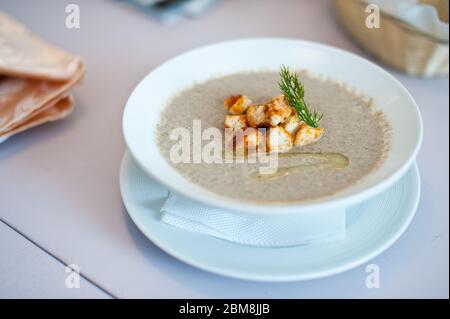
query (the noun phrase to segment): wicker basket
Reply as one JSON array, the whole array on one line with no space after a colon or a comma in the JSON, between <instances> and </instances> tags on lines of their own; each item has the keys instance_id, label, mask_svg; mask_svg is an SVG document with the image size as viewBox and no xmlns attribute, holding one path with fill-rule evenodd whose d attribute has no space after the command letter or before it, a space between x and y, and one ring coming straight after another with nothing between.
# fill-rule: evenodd
<instances>
[{"instance_id":1,"label":"wicker basket","mask_svg":"<svg viewBox=\"0 0 450 319\"><path fill-rule=\"evenodd\" d=\"M386 64L409 74L427 77L448 76L449 72L449 44L425 34L419 31L413 27L385 13L381 12L381 23L380 28L367 28L365 22L367 15L365 11L367 4L357 0L335 0L335 4L339 20L350 35L371 54ZM439 13L440 19L448 23L448 6L449 0L423 0L420 2L434 5L437 9Z\"/></svg>"}]
</instances>

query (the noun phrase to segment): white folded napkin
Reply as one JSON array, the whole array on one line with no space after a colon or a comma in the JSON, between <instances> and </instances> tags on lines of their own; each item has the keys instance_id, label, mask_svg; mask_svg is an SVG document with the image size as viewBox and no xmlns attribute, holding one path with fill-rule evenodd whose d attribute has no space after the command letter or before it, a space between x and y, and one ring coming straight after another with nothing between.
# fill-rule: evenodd
<instances>
[{"instance_id":1,"label":"white folded napkin","mask_svg":"<svg viewBox=\"0 0 450 319\"><path fill-rule=\"evenodd\" d=\"M327 241L343 240L346 234L345 209L327 212L309 213L296 215L272 216L250 216L203 205L171 192L161 209L161 222L189 231L210 235L225 240L241 244L265 247L283 247L315 243Z\"/></svg>"}]
</instances>

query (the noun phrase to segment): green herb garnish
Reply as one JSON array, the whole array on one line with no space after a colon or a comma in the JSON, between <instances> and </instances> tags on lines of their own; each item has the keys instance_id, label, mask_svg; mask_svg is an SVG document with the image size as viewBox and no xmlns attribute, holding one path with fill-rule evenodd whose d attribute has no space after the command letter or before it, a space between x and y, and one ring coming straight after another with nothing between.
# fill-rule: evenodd
<instances>
[{"instance_id":1,"label":"green herb garnish","mask_svg":"<svg viewBox=\"0 0 450 319\"><path fill-rule=\"evenodd\" d=\"M304 99L305 90L303 85L299 79L297 74L290 71L288 67L282 65L280 72L281 81L278 84L288 103L291 107L295 109L299 119L314 128L317 128L319 123L323 116L323 114L318 114L315 110L311 112L308 107Z\"/></svg>"}]
</instances>

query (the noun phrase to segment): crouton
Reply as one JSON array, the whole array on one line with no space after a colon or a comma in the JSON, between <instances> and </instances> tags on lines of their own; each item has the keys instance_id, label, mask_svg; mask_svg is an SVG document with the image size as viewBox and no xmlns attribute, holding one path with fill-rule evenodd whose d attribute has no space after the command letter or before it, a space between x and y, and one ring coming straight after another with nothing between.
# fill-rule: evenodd
<instances>
[{"instance_id":1,"label":"crouton","mask_svg":"<svg viewBox=\"0 0 450 319\"><path fill-rule=\"evenodd\" d=\"M293 146L293 139L290 133L286 131L283 127L278 126L276 127L272 127L268 130L268 134L266 140L266 147L269 152L277 153L289 151Z\"/></svg>"},{"instance_id":2,"label":"crouton","mask_svg":"<svg viewBox=\"0 0 450 319\"><path fill-rule=\"evenodd\" d=\"M265 151L265 134L259 130L255 128L249 127L245 129L226 129L225 140L225 148L226 152L230 153L237 153L241 152L242 155L247 154L254 153L259 150Z\"/></svg>"},{"instance_id":3,"label":"crouton","mask_svg":"<svg viewBox=\"0 0 450 319\"><path fill-rule=\"evenodd\" d=\"M255 128L262 127L266 125L266 117L267 105L251 105L247 110L246 114L247 116L248 125Z\"/></svg>"},{"instance_id":4,"label":"crouton","mask_svg":"<svg viewBox=\"0 0 450 319\"><path fill-rule=\"evenodd\" d=\"M295 135L303 122L299 119L296 113L293 113L281 126L293 136L295 136Z\"/></svg>"},{"instance_id":5,"label":"crouton","mask_svg":"<svg viewBox=\"0 0 450 319\"><path fill-rule=\"evenodd\" d=\"M241 115L245 113L247 109L251 104L252 102L247 96L243 95L239 95L235 96L231 96L226 99L225 98L224 104L228 111L230 115Z\"/></svg>"},{"instance_id":6,"label":"crouton","mask_svg":"<svg viewBox=\"0 0 450 319\"><path fill-rule=\"evenodd\" d=\"M302 123L295 136L294 146L303 146L317 142L322 136L323 134L323 128L315 128L311 127L305 123Z\"/></svg>"},{"instance_id":7,"label":"crouton","mask_svg":"<svg viewBox=\"0 0 450 319\"><path fill-rule=\"evenodd\" d=\"M243 130L242 134L237 134L236 137L236 148L240 148L244 147L247 149L253 150L257 150L261 148L264 148L265 144L265 135L259 130L255 128L249 127L244 130Z\"/></svg>"},{"instance_id":8,"label":"crouton","mask_svg":"<svg viewBox=\"0 0 450 319\"><path fill-rule=\"evenodd\" d=\"M289 108L289 105L284 95L279 95L278 97L272 98L271 103L275 105L277 108L281 109L285 108Z\"/></svg>"},{"instance_id":9,"label":"crouton","mask_svg":"<svg viewBox=\"0 0 450 319\"><path fill-rule=\"evenodd\" d=\"M225 128L241 129L245 129L248 125L247 126L246 116L244 115L226 115L225 120Z\"/></svg>"},{"instance_id":10,"label":"crouton","mask_svg":"<svg viewBox=\"0 0 450 319\"><path fill-rule=\"evenodd\" d=\"M286 121L292 112L291 108L278 110L272 109L271 109L269 105L269 110L267 113L267 122L270 126L275 127L281 124Z\"/></svg>"},{"instance_id":11,"label":"crouton","mask_svg":"<svg viewBox=\"0 0 450 319\"><path fill-rule=\"evenodd\" d=\"M283 95L275 98L268 104L267 118L267 122L270 126L274 127L285 122L289 117L292 113L292 109L287 103Z\"/></svg>"}]
</instances>

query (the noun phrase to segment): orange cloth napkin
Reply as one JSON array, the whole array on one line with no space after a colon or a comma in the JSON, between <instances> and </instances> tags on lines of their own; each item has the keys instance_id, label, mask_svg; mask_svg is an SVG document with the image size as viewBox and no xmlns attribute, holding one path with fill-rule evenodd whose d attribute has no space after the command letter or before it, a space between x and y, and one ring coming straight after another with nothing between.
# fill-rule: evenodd
<instances>
[{"instance_id":1,"label":"orange cloth napkin","mask_svg":"<svg viewBox=\"0 0 450 319\"><path fill-rule=\"evenodd\" d=\"M30 32L22 25L0 11L0 141L32 127L48 122L64 118L70 114L73 108L73 99L69 93L70 89L82 79L85 69L82 59L50 45Z\"/></svg>"}]
</instances>

